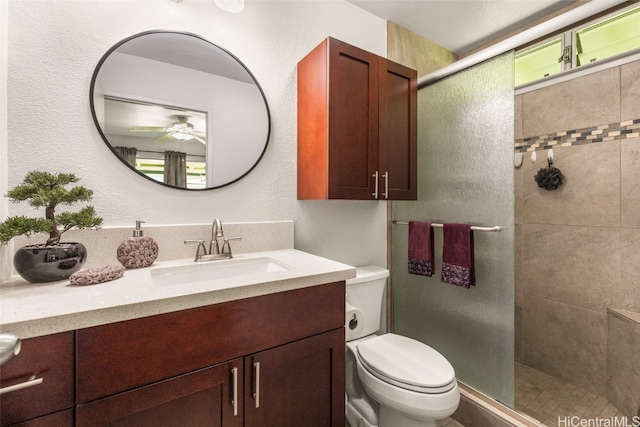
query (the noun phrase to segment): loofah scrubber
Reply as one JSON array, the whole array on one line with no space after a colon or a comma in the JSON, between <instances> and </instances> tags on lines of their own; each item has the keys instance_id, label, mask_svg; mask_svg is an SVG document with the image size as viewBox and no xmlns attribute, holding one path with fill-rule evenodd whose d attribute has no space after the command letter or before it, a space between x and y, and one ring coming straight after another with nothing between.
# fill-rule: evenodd
<instances>
[{"instance_id":1,"label":"loofah scrubber","mask_svg":"<svg viewBox=\"0 0 640 427\"><path fill-rule=\"evenodd\" d=\"M549 160L549 167L540 169L534 178L538 185L540 187L550 191L555 190L561 185L566 178L558 168L552 166L552 162Z\"/></svg>"}]
</instances>

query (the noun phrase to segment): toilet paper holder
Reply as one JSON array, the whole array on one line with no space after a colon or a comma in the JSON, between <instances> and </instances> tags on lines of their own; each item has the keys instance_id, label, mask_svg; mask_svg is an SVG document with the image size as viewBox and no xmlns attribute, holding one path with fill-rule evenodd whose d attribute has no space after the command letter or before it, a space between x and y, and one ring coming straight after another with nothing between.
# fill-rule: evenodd
<instances>
[{"instance_id":1,"label":"toilet paper holder","mask_svg":"<svg viewBox=\"0 0 640 427\"><path fill-rule=\"evenodd\" d=\"M349 341L362 337L365 330L366 318L363 312L359 308L352 306L347 302L345 305L345 320L346 340Z\"/></svg>"},{"instance_id":2,"label":"toilet paper holder","mask_svg":"<svg viewBox=\"0 0 640 427\"><path fill-rule=\"evenodd\" d=\"M350 319L348 323L349 327L350 330L354 330L357 328L358 324L358 321L356 313L352 314L352 319Z\"/></svg>"}]
</instances>

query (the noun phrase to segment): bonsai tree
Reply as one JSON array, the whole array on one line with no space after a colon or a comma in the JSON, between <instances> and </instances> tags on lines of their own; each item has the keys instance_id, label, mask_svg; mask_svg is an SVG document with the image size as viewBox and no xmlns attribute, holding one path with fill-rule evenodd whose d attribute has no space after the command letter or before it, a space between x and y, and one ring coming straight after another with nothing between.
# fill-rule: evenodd
<instances>
[{"instance_id":1,"label":"bonsai tree","mask_svg":"<svg viewBox=\"0 0 640 427\"><path fill-rule=\"evenodd\" d=\"M25 177L22 183L10 190L6 196L14 203L26 201L35 209L45 207L45 218L31 218L23 216L13 216L0 223L0 243L5 244L13 237L21 235L28 236L32 233L48 233L49 237L45 246L59 245L61 234L73 228L81 229L98 228L102 225L102 218L97 216L92 206L87 206L77 212L63 212L56 215L55 210L58 204L72 205L77 202L84 202L92 200L93 191L81 186L76 186L66 189L68 185L80 181L74 174L66 173L53 174L48 172L30 171Z\"/></svg>"}]
</instances>

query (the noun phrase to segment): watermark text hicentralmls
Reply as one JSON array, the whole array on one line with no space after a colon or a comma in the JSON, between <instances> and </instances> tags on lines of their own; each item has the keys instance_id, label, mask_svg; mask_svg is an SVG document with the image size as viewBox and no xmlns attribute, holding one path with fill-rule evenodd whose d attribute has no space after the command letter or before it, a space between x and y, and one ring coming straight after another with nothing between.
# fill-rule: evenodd
<instances>
[{"instance_id":1,"label":"watermark text hicentralmls","mask_svg":"<svg viewBox=\"0 0 640 427\"><path fill-rule=\"evenodd\" d=\"M640 416L635 416L631 418L625 416L604 418L584 418L577 416L558 416L558 427L640 427Z\"/></svg>"}]
</instances>

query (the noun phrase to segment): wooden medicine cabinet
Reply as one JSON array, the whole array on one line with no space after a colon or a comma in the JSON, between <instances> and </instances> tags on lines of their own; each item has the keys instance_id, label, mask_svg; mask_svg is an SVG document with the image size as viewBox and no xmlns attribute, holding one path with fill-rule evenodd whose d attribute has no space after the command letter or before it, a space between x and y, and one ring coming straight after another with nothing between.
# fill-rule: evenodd
<instances>
[{"instance_id":1,"label":"wooden medicine cabinet","mask_svg":"<svg viewBox=\"0 0 640 427\"><path fill-rule=\"evenodd\" d=\"M387 59L332 38L327 38L298 63L298 156L297 160L298 176L297 191L298 199L417 200L417 72Z\"/></svg>"}]
</instances>

